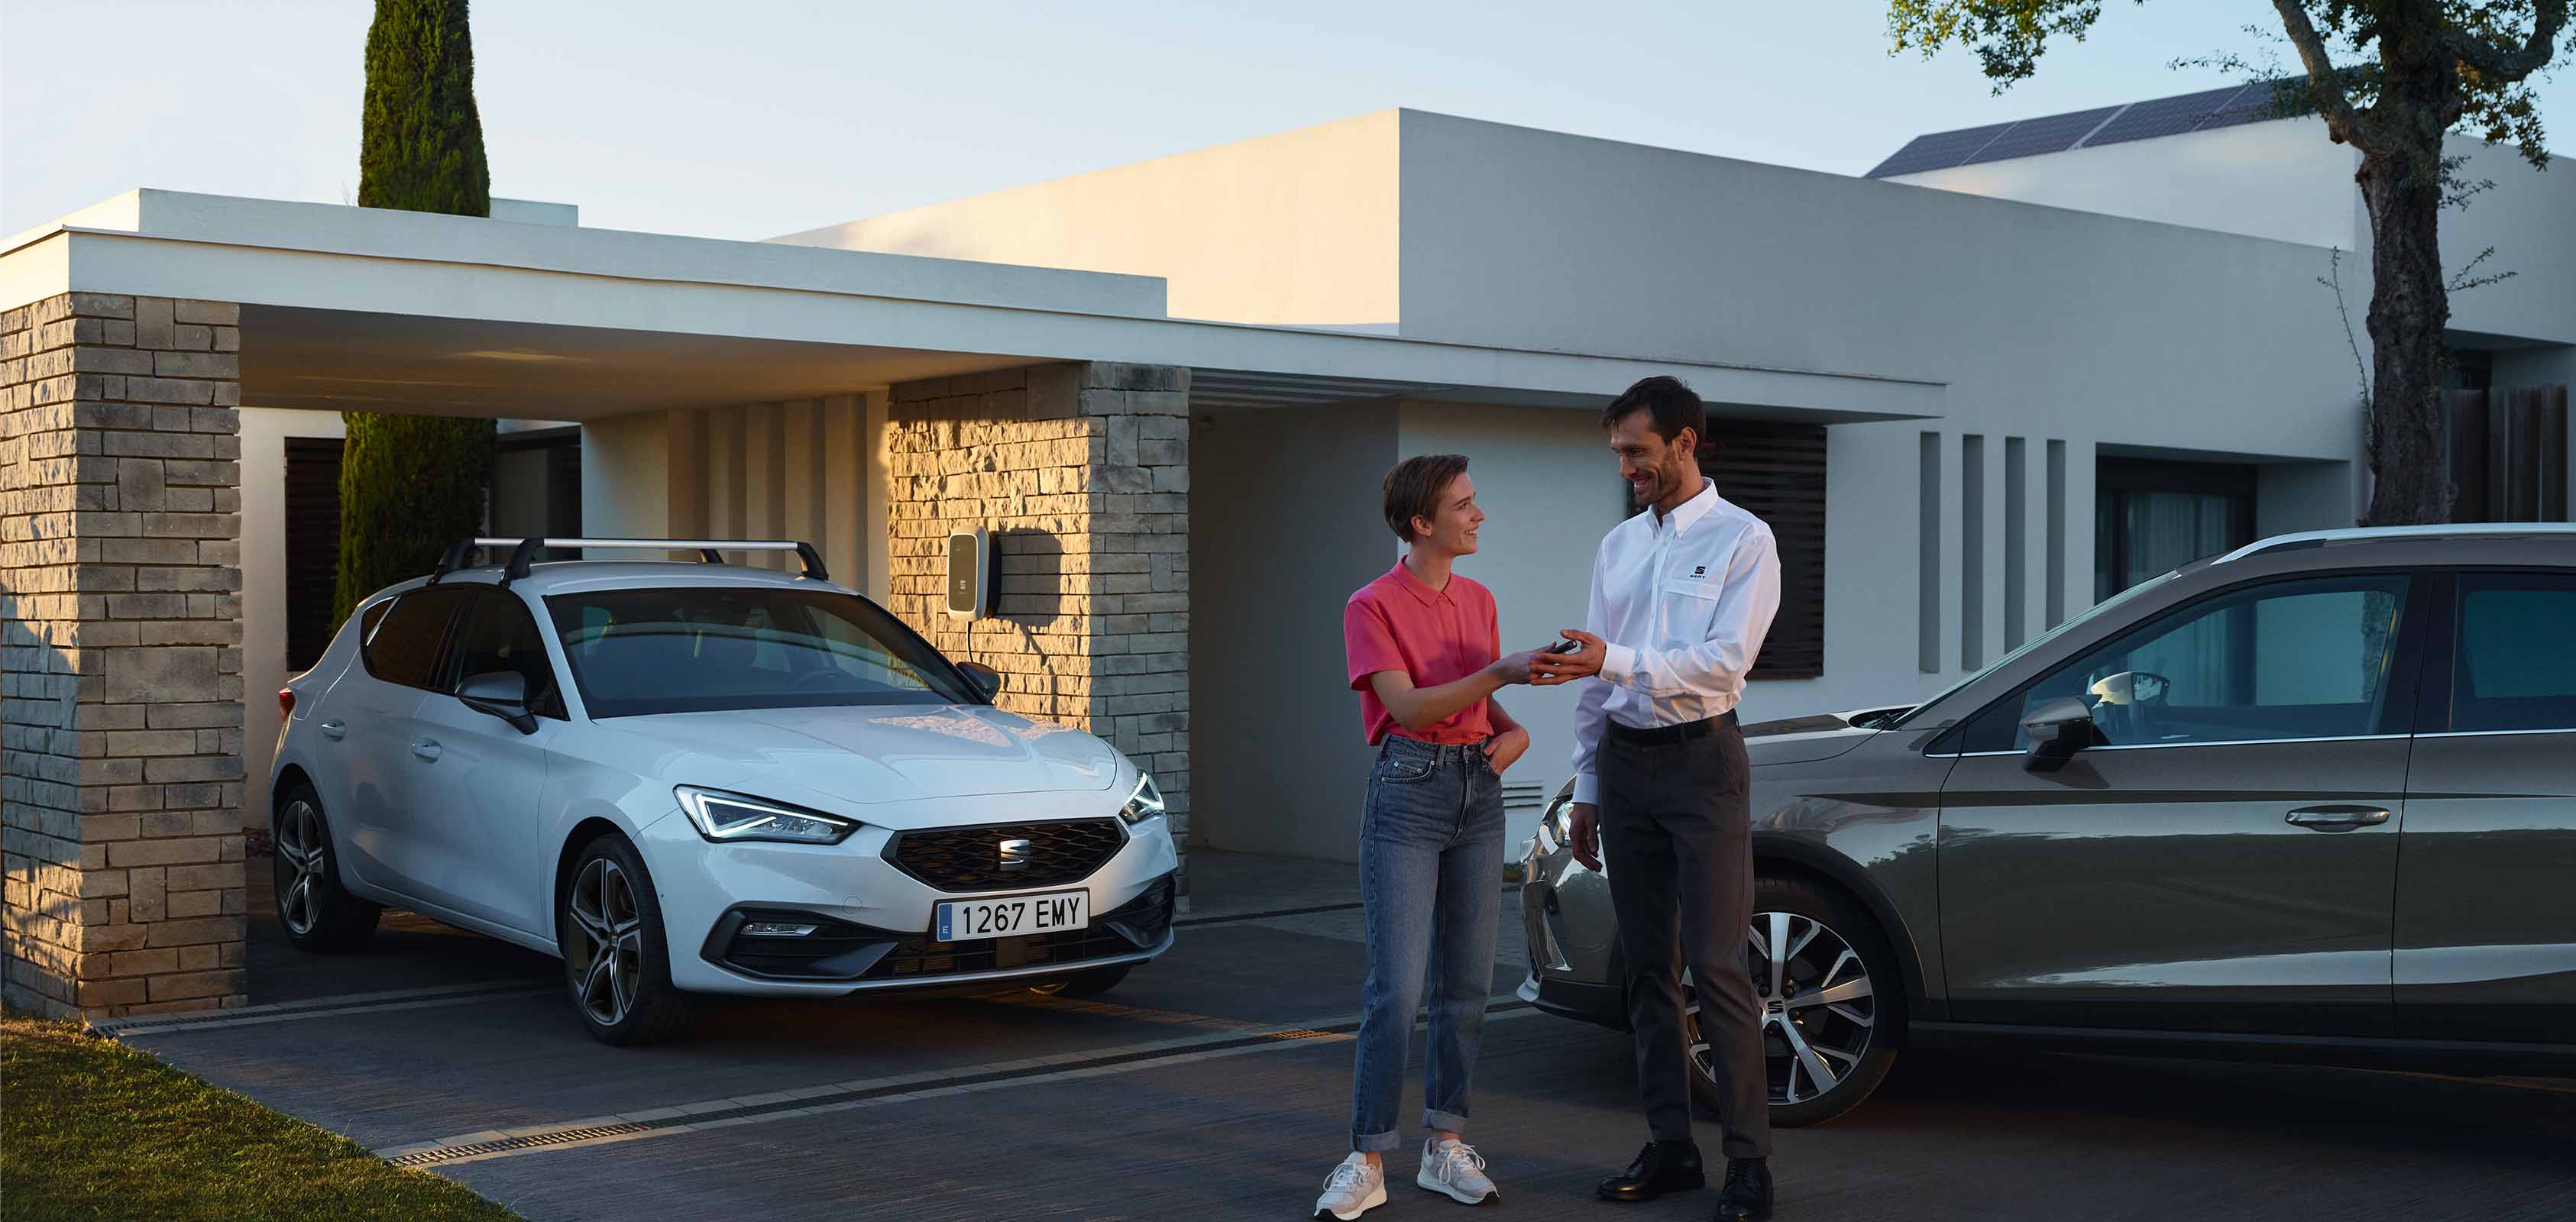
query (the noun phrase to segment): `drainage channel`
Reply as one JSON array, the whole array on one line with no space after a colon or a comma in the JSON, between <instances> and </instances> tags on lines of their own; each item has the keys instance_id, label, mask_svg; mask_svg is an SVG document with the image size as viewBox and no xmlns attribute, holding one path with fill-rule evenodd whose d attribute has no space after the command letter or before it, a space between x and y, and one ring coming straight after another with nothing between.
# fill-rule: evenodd
<instances>
[{"instance_id":1,"label":"drainage channel","mask_svg":"<svg viewBox=\"0 0 2576 1222\"><path fill-rule=\"evenodd\" d=\"M860 1108L1050 1080L1066 1080L1175 1065L1353 1036L1361 1025L1354 1017L1311 1026L1293 1026L1175 1040L1044 1060L968 1068L953 1074L925 1073L784 1092L755 1101L719 1100L509 1133L473 1134L438 1142L384 1148L374 1152L396 1167L429 1167L536 1152L557 1147L723 1127ZM1488 1014L1499 1020L1537 1012L1526 1002L1513 1000L1489 1006Z\"/></svg>"}]
</instances>

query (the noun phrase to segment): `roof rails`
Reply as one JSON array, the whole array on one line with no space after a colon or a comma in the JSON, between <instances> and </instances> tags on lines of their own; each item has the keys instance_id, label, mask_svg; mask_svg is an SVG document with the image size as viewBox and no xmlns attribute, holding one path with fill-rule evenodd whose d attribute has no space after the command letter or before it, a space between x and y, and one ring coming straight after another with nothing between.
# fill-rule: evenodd
<instances>
[{"instance_id":1,"label":"roof rails","mask_svg":"<svg viewBox=\"0 0 2576 1222\"><path fill-rule=\"evenodd\" d=\"M803 578L827 582L828 575L815 547L804 541L688 540L529 537L525 538L475 537L457 540L446 550L427 582L433 586L449 573L462 569L476 548L512 547L499 586L505 589L512 581L529 575L536 550L543 547L594 549L598 548L667 551L697 551L703 563L722 564L721 551L768 552L794 551L800 559Z\"/></svg>"},{"instance_id":2,"label":"roof rails","mask_svg":"<svg viewBox=\"0 0 2576 1222\"><path fill-rule=\"evenodd\" d=\"M2576 523L2511 522L2505 523L2466 523L2346 528L2281 535L2256 541L2217 558L2212 564L2222 564L2272 551L2364 540L2461 537L2512 537L2536 535L2567 535L2576 538Z\"/></svg>"}]
</instances>

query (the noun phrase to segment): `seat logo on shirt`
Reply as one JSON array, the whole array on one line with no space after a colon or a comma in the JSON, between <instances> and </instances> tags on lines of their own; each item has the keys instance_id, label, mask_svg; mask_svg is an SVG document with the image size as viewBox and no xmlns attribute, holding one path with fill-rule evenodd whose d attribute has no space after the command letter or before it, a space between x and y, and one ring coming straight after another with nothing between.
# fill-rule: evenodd
<instances>
[{"instance_id":1,"label":"seat logo on shirt","mask_svg":"<svg viewBox=\"0 0 2576 1222\"><path fill-rule=\"evenodd\" d=\"M1706 573L1707 565L1699 565L1694 568L1692 576L1697 577L1704 577Z\"/></svg>"}]
</instances>

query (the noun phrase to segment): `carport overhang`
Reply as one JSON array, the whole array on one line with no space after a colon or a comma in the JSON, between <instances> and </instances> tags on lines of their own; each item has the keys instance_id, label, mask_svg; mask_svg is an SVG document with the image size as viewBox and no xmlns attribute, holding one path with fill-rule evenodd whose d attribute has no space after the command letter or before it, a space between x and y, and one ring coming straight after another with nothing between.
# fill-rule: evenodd
<instances>
[{"instance_id":1,"label":"carport overhang","mask_svg":"<svg viewBox=\"0 0 2576 1222\"><path fill-rule=\"evenodd\" d=\"M242 400L256 406L582 420L649 410L818 395L1056 360L1104 361L1192 368L1194 409L1218 409L1377 398L1589 407L1637 378L1661 372L1685 377L1719 413L1834 424L1943 415L1943 385L1905 378L1726 365L1653 354L1579 353L1164 317L1163 281L1144 277L146 190L131 193L11 239L0 259L0 308L70 291L239 303Z\"/></svg>"}]
</instances>

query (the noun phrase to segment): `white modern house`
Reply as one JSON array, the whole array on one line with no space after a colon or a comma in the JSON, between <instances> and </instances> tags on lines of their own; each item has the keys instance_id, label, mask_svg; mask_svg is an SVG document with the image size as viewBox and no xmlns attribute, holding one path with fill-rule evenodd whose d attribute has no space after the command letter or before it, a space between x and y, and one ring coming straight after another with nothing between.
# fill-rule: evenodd
<instances>
[{"instance_id":1,"label":"white modern house","mask_svg":"<svg viewBox=\"0 0 2576 1222\"><path fill-rule=\"evenodd\" d=\"M1925 137L1862 179L1399 110L755 243L591 230L562 207L515 206L485 220L139 190L1 244L0 565L8 593L7 792L10 996L103 1011L239 996L240 835L268 814L260 778L294 644L331 629L309 609L341 409L482 415L511 421L492 512L496 530L813 540L831 568L950 649L1006 673L1005 706L1090 727L1154 768L1195 846L1348 858L1367 753L1341 669L1340 603L1398 554L1377 507L1383 471L1415 452L1466 453L1491 520L1466 571L1495 589L1507 643L1538 643L1581 617L1590 549L1628 509L1596 420L1601 403L1641 375L1678 374L1711 404L1708 468L1724 493L1769 517L1783 544L1788 596L1746 709L1755 719L1910 700L1945 686L2129 581L2264 533L2349 524L2365 495L2354 342L2326 286L2337 256L2355 320L2367 299L2367 249L2348 154L2310 120L2237 122L2206 98ZM2462 391L2489 391L2466 514L2567 515L2564 389L2576 372L2576 180L2464 142L2473 172L2498 184L2444 224L2452 264L2491 246L2513 279L2456 296ZM1510 781L1519 834L1568 771L1571 696L1524 689L1504 698L1539 741ZM956 621L937 608L943 536L981 525L999 541L1005 584L994 616ZM147 941L185 925L178 965L92 963L82 947Z\"/></svg>"}]
</instances>

